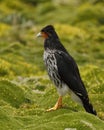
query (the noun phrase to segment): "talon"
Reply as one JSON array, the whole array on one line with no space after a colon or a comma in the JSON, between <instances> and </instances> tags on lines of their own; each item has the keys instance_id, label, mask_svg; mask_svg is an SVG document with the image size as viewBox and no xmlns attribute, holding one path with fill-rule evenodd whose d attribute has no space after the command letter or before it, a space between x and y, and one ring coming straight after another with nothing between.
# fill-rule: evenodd
<instances>
[{"instance_id":1,"label":"talon","mask_svg":"<svg viewBox=\"0 0 104 130\"><path fill-rule=\"evenodd\" d=\"M49 112L52 111L57 110L57 109L53 107L53 108L48 109L45 111Z\"/></svg>"}]
</instances>

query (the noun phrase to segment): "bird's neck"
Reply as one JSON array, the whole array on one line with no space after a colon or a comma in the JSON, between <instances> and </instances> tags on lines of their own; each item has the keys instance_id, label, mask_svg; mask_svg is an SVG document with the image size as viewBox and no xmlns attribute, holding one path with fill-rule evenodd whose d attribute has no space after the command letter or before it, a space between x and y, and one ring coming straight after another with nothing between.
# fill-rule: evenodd
<instances>
[{"instance_id":1,"label":"bird's neck","mask_svg":"<svg viewBox=\"0 0 104 130\"><path fill-rule=\"evenodd\" d=\"M54 38L47 38L46 40L45 38L44 45L44 49L47 50L47 49L54 50L58 50L62 51L67 52L63 45L61 43L59 39L58 38L52 39Z\"/></svg>"}]
</instances>

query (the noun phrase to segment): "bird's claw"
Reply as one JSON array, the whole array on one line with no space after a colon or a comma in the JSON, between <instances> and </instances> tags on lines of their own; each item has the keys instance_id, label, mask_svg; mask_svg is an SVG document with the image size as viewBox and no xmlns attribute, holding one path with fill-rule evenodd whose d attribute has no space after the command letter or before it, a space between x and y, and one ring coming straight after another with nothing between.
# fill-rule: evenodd
<instances>
[{"instance_id":1,"label":"bird's claw","mask_svg":"<svg viewBox=\"0 0 104 130\"><path fill-rule=\"evenodd\" d=\"M46 112L54 111L58 109L64 107L62 105L58 105L57 107L55 104L55 106L51 108L46 110Z\"/></svg>"}]
</instances>

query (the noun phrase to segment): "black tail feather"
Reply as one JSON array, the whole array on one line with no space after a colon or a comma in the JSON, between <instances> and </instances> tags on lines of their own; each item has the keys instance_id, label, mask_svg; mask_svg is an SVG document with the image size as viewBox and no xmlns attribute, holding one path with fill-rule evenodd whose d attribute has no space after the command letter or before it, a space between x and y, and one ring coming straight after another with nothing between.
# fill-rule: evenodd
<instances>
[{"instance_id":1,"label":"black tail feather","mask_svg":"<svg viewBox=\"0 0 104 130\"><path fill-rule=\"evenodd\" d=\"M86 96L79 96L82 102L83 106L86 111L87 112L92 114L97 115L97 113L95 109L94 111L93 105L90 103L88 95Z\"/></svg>"},{"instance_id":2,"label":"black tail feather","mask_svg":"<svg viewBox=\"0 0 104 130\"><path fill-rule=\"evenodd\" d=\"M95 111L91 103L87 102L89 103L84 103L83 105L86 111L87 112L92 114L97 115L96 110Z\"/></svg>"}]
</instances>

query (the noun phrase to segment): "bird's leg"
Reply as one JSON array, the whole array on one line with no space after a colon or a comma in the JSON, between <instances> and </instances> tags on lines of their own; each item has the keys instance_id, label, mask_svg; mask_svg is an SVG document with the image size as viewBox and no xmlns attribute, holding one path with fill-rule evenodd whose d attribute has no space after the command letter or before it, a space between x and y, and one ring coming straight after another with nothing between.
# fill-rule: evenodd
<instances>
[{"instance_id":1,"label":"bird's leg","mask_svg":"<svg viewBox=\"0 0 104 130\"><path fill-rule=\"evenodd\" d=\"M62 96L60 96L57 101L54 107L51 108L46 111L50 112L48 111L53 111L58 109L62 107Z\"/></svg>"}]
</instances>

